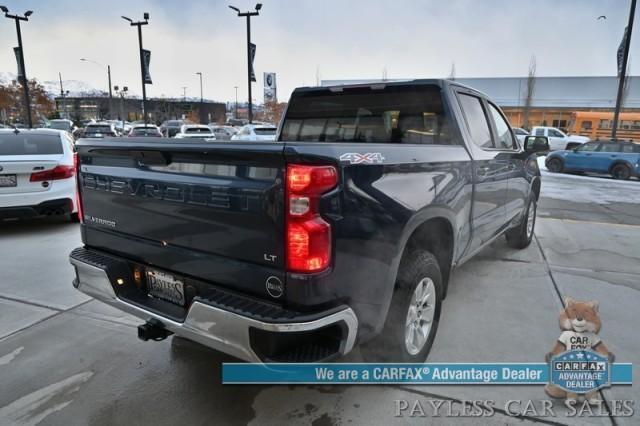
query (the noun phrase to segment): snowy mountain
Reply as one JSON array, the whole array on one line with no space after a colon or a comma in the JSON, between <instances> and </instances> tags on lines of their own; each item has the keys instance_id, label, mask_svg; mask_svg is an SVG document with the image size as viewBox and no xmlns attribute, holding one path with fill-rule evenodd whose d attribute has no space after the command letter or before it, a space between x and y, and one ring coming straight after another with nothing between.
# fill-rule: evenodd
<instances>
[{"instance_id":1,"label":"snowy mountain","mask_svg":"<svg viewBox=\"0 0 640 426\"><path fill-rule=\"evenodd\" d=\"M65 91L69 91L69 96L91 95L92 94L98 95L104 93L103 91L95 88L86 82L78 80L63 80L63 87ZM38 80L38 83L42 85L47 92L54 96L58 96L60 93L60 84L59 80L45 80L47 81ZM16 74L9 72L0 71L0 85L6 85L17 79Z\"/></svg>"}]
</instances>

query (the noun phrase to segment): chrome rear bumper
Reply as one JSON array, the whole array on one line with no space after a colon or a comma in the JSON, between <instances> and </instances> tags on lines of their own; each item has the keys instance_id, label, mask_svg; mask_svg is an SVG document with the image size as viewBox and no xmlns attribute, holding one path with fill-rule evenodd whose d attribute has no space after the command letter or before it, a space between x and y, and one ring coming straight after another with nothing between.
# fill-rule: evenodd
<instances>
[{"instance_id":1,"label":"chrome rear bumper","mask_svg":"<svg viewBox=\"0 0 640 426\"><path fill-rule=\"evenodd\" d=\"M340 343L339 354L343 355L351 351L354 345L358 326L357 318L352 309L348 307L311 321L300 322L274 323L261 321L215 307L198 300L193 301L183 322L179 322L160 315L118 298L105 269L70 256L70 262L75 268L77 277L73 284L77 289L96 299L144 320L154 319L162 323L166 329L175 334L241 359L252 362L263 362L252 347L249 330L253 328L259 330L282 333L313 331L335 324L341 324L346 330L345 336Z\"/></svg>"}]
</instances>

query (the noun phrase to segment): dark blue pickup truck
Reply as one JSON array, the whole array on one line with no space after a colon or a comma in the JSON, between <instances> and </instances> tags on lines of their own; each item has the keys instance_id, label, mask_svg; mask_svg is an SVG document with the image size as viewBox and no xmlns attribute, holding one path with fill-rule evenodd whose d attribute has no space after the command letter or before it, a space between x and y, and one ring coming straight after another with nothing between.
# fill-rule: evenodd
<instances>
[{"instance_id":1,"label":"dark blue pickup truck","mask_svg":"<svg viewBox=\"0 0 640 426\"><path fill-rule=\"evenodd\" d=\"M137 333L144 340L161 340L172 333L246 360L260 362L312 362L333 359L359 345L368 360L423 362L432 346L452 271L502 234L510 246L523 249L531 243L541 182L535 153L549 148L547 139L531 136L520 146L501 110L482 93L447 80L419 80L406 82L295 89L274 142L197 142L136 138L81 140L76 145L83 246L69 255L77 276L72 285L84 293L144 320Z\"/></svg>"}]
</instances>

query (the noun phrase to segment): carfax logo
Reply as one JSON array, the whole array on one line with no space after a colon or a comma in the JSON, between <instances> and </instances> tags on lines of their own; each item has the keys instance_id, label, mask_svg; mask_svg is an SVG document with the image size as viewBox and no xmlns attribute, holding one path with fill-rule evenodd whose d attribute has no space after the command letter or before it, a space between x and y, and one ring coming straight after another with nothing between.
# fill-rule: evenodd
<instances>
[{"instance_id":1,"label":"carfax logo","mask_svg":"<svg viewBox=\"0 0 640 426\"><path fill-rule=\"evenodd\" d=\"M593 351L572 350L563 353L553 358L550 367L551 369L550 380L552 384L570 393L581 394L585 394L610 385L610 380L609 363L607 358Z\"/></svg>"}]
</instances>

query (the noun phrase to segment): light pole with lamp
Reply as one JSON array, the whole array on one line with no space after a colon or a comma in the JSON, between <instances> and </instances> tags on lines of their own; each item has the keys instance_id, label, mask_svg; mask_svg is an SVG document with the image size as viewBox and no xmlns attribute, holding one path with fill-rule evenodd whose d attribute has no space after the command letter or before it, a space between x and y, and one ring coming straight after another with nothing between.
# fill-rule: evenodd
<instances>
[{"instance_id":1,"label":"light pole with lamp","mask_svg":"<svg viewBox=\"0 0 640 426\"><path fill-rule=\"evenodd\" d=\"M21 32L20 21L28 21L29 16L33 15L33 11L27 10L23 16L15 15L10 15L8 8L4 6L0 6L0 10L5 13L6 18L15 20L18 42L19 55L18 60L21 73L19 71L19 78L23 84L28 127L32 129L32 118L30 104L30 98L24 58Z\"/></svg>"},{"instance_id":2,"label":"light pole with lamp","mask_svg":"<svg viewBox=\"0 0 640 426\"><path fill-rule=\"evenodd\" d=\"M237 12L237 16L242 17L246 17L247 39L247 53L248 69L247 73L248 85L248 115L249 123L252 123L253 118L252 103L252 82L254 77L253 72L251 46L251 29L250 18L253 16L258 16L262 7L262 3L257 3L254 11L240 12L239 8L229 5L229 8Z\"/></svg>"},{"instance_id":3,"label":"light pole with lamp","mask_svg":"<svg viewBox=\"0 0 640 426\"><path fill-rule=\"evenodd\" d=\"M111 78L110 65L104 65L99 62L92 60L84 58L80 58L81 61L86 62L92 63L101 67L107 70L108 81L109 105L109 118L112 119L113 117L113 99L111 82Z\"/></svg>"},{"instance_id":4,"label":"light pole with lamp","mask_svg":"<svg viewBox=\"0 0 640 426\"><path fill-rule=\"evenodd\" d=\"M143 49L142 36L142 32L141 27L144 25L148 25L149 13L145 12L143 16L144 21L133 22L133 20L125 16L122 16L123 19L129 22L131 26L137 26L139 45L140 62L143 102L142 106L144 123L147 124L148 122L148 115L146 97L146 77L144 56Z\"/></svg>"}]
</instances>

